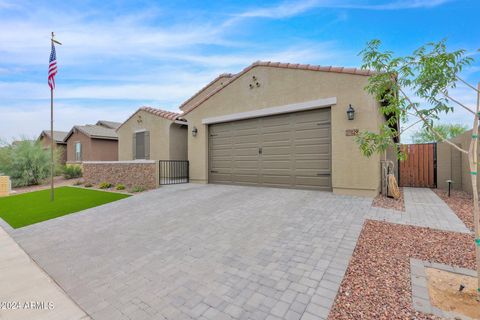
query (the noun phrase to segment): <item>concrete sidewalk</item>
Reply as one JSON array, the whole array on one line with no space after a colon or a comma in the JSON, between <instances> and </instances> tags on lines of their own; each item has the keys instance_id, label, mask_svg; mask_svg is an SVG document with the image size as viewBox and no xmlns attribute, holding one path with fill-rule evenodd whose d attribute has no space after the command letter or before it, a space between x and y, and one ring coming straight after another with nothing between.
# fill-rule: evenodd
<instances>
[{"instance_id":1,"label":"concrete sidewalk","mask_svg":"<svg viewBox=\"0 0 480 320\"><path fill-rule=\"evenodd\" d=\"M0 226L0 246L1 250L0 259L0 319L47 319L51 320L58 319L69 319L73 320L80 319L90 319L83 310L68 297L65 293L18 245Z\"/></svg>"}]
</instances>

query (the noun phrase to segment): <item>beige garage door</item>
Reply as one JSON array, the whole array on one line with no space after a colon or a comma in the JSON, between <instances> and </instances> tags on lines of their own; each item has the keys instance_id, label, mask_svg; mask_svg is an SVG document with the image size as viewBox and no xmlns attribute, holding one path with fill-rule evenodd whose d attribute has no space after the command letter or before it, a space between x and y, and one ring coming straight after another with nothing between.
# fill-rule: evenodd
<instances>
[{"instance_id":1,"label":"beige garage door","mask_svg":"<svg viewBox=\"0 0 480 320\"><path fill-rule=\"evenodd\" d=\"M209 183L215 183L268 186L277 187L331 190L331 157L330 108L312 110L258 118L210 125L209 130Z\"/></svg>"}]
</instances>

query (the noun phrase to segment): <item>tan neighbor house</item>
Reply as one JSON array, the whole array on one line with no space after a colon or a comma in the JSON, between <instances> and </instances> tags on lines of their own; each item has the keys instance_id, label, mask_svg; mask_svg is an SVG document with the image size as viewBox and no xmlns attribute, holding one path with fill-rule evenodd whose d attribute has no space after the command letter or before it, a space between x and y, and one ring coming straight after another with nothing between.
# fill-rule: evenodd
<instances>
[{"instance_id":1,"label":"tan neighbor house","mask_svg":"<svg viewBox=\"0 0 480 320\"><path fill-rule=\"evenodd\" d=\"M249 185L323 190L346 194L373 196L378 194L380 186L380 156L376 154L369 158L363 156L354 140L355 133L362 130L377 131L386 120L379 110L379 103L364 90L371 71L358 69L263 62L256 62L236 75L224 74L215 79L180 106L183 113L179 114L152 108L141 108L128 119L117 131L119 138L119 159L124 161L139 159L169 160L182 158L172 154L172 149L181 150L189 162L190 169L189 176L191 182ZM347 110L351 104L355 111L353 120L348 119Z\"/></svg>"},{"instance_id":2,"label":"tan neighbor house","mask_svg":"<svg viewBox=\"0 0 480 320\"><path fill-rule=\"evenodd\" d=\"M185 120L182 120L179 113L171 112L149 107L142 107L129 117L117 130L119 141L118 149L120 161L137 160L187 160L187 128Z\"/></svg>"},{"instance_id":3,"label":"tan neighbor house","mask_svg":"<svg viewBox=\"0 0 480 320\"><path fill-rule=\"evenodd\" d=\"M54 141L54 147L59 153L60 159L59 159L61 164L65 164L67 160L67 156L66 143L64 140L68 133L63 131L53 131ZM51 137L51 130L43 130L38 139L44 148L50 148L52 140Z\"/></svg>"},{"instance_id":4,"label":"tan neighbor house","mask_svg":"<svg viewBox=\"0 0 480 320\"><path fill-rule=\"evenodd\" d=\"M64 140L67 145L67 163L81 163L85 161L118 161L118 138L115 130L122 124L120 123L108 121L99 121L94 125L74 126L67 135Z\"/></svg>"},{"instance_id":5,"label":"tan neighbor house","mask_svg":"<svg viewBox=\"0 0 480 320\"><path fill-rule=\"evenodd\" d=\"M188 151L190 166L190 178L192 182L233 184L331 190L336 193L373 196L378 194L380 182L380 156L376 154L369 158L363 156L354 140L356 130L378 131L380 125L385 121L379 110L379 103L364 90L371 71L349 68L342 68L263 62L256 62L233 77L188 108L182 116L189 122ZM355 111L354 120L348 120L346 111L351 103Z\"/></svg>"}]
</instances>

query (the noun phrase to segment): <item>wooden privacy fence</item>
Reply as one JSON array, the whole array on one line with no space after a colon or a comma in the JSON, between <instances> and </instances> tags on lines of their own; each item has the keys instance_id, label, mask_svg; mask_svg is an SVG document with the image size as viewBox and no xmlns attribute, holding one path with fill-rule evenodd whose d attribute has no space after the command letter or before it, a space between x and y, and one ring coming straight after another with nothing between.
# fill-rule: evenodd
<instances>
[{"instance_id":1,"label":"wooden privacy fence","mask_svg":"<svg viewBox=\"0 0 480 320\"><path fill-rule=\"evenodd\" d=\"M419 187L436 188L437 184L436 159L437 147L436 143L430 143L426 144L409 144L400 146L406 154L406 159L402 161L399 161L399 185L402 187Z\"/></svg>"}]
</instances>

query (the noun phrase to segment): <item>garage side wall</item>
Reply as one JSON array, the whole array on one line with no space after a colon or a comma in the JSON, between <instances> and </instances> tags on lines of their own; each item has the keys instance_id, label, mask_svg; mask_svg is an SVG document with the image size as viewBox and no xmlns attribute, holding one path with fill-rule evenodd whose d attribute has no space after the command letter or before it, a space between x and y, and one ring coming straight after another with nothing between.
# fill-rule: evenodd
<instances>
[{"instance_id":1,"label":"garage side wall","mask_svg":"<svg viewBox=\"0 0 480 320\"><path fill-rule=\"evenodd\" d=\"M202 119L271 107L279 106L332 97L337 97L337 104L331 107L332 159L332 181L333 191L337 193L358 195L373 196L378 193L380 177L380 156L376 154L369 158L364 157L360 152L353 136L347 134L346 130L353 129L378 131L380 117L377 104L373 98L366 93L364 89L368 82L368 77L364 76L338 73L264 67L255 67L246 73L185 116L189 123L189 133L195 126L198 130L197 136L188 135L188 151L190 163L190 175L193 182L208 183L208 126L202 124ZM346 111L350 103L355 109L355 120L351 121L347 120ZM253 75L259 83L258 87L254 82Z\"/></svg>"},{"instance_id":2,"label":"garage side wall","mask_svg":"<svg viewBox=\"0 0 480 320\"><path fill-rule=\"evenodd\" d=\"M150 132L150 159L155 160L170 160L169 135L169 131L172 121L160 117L141 110L137 112L134 116L129 119L117 130L118 138L118 153L120 161L124 161L133 160L133 134L137 131L145 130Z\"/></svg>"}]
</instances>

